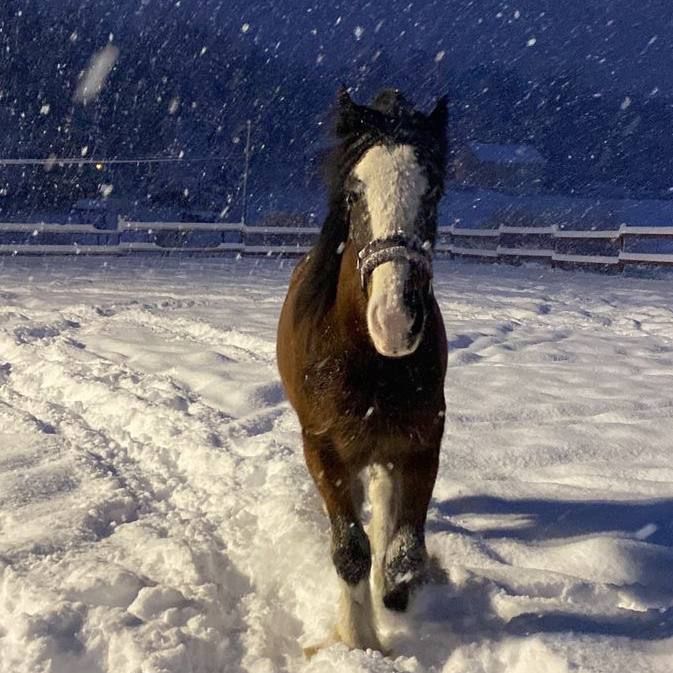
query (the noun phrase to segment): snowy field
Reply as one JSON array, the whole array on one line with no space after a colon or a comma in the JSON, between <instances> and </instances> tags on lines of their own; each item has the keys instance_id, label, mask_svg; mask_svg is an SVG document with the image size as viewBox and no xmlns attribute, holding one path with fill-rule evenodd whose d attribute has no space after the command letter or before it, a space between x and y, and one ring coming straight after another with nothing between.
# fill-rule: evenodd
<instances>
[{"instance_id":1,"label":"snowy field","mask_svg":"<svg viewBox=\"0 0 673 673\"><path fill-rule=\"evenodd\" d=\"M446 673L671 673L673 662L673 300L670 280L638 280L549 270L438 263L436 285L450 343L447 422L440 472L429 517L429 549L445 572L447 580L423 588L409 617L389 622L395 648L391 657L334 646L305 661L301 649L325 637L334 618L337 581L329 560L328 526L302 460L298 423L283 397L275 367L275 326L291 264L268 260L144 260L97 260L0 259L0 671L8 673L217 673L442 671Z\"/></svg>"}]
</instances>

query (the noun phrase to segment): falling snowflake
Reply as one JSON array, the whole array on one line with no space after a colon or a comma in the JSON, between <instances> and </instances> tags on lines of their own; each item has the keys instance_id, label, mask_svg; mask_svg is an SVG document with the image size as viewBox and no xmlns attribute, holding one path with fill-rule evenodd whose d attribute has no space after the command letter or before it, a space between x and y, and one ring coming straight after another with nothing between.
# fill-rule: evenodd
<instances>
[{"instance_id":1,"label":"falling snowflake","mask_svg":"<svg viewBox=\"0 0 673 673\"><path fill-rule=\"evenodd\" d=\"M107 80L119 57L119 49L111 44L109 44L94 55L91 60L87 69L81 78L74 96L75 102L86 104L96 99L102 90Z\"/></svg>"},{"instance_id":2,"label":"falling snowflake","mask_svg":"<svg viewBox=\"0 0 673 673\"><path fill-rule=\"evenodd\" d=\"M646 525L640 529L635 533L635 537L639 540L645 540L653 535L658 531L659 527L655 523L651 523Z\"/></svg>"}]
</instances>

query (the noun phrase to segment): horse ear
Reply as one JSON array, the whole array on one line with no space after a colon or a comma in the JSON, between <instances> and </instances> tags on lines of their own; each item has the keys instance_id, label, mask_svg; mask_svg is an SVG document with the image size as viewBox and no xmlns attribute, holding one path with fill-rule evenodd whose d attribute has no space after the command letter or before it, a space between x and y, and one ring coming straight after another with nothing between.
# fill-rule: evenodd
<instances>
[{"instance_id":1,"label":"horse ear","mask_svg":"<svg viewBox=\"0 0 673 673\"><path fill-rule=\"evenodd\" d=\"M352 107L355 105L345 84L342 83L339 88L337 92L337 100L339 107L343 109Z\"/></svg>"},{"instance_id":2,"label":"horse ear","mask_svg":"<svg viewBox=\"0 0 673 673\"><path fill-rule=\"evenodd\" d=\"M436 134L444 136L446 135L448 120L448 96L444 95L437 102L434 109L428 116L429 121Z\"/></svg>"},{"instance_id":3,"label":"horse ear","mask_svg":"<svg viewBox=\"0 0 673 673\"><path fill-rule=\"evenodd\" d=\"M363 109L353 101L346 87L343 84L339 89L337 95L337 99L336 124L335 128L337 136L344 137L356 132L363 127Z\"/></svg>"}]
</instances>

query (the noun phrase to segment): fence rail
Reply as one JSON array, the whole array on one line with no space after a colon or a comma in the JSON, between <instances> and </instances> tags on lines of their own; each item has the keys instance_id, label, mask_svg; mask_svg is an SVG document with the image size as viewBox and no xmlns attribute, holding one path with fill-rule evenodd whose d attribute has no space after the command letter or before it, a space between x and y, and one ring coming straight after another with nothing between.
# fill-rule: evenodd
<instances>
[{"instance_id":1,"label":"fence rail","mask_svg":"<svg viewBox=\"0 0 673 673\"><path fill-rule=\"evenodd\" d=\"M239 223L140 222L120 219L116 229L100 229L90 224L0 223L0 255L58 255L71 254L94 255L166 254L247 255L299 255L309 250L319 234L319 228L246 226ZM533 260L553 265L623 268L628 265L673 266L673 226L621 226L610 229L572 229L565 226L520 226L501 224L495 227L477 229L454 225L439 227L436 251L437 256L461 257L514 262Z\"/></svg>"},{"instance_id":2,"label":"fence rail","mask_svg":"<svg viewBox=\"0 0 673 673\"><path fill-rule=\"evenodd\" d=\"M474 230L456 227L440 227L440 242L437 249L454 257L481 257L512 262L518 262L533 259L560 266L584 266L614 268L623 268L628 265L663 266L673 265L673 226L631 226L623 225L610 229L574 229L556 226L514 226L505 224L486 230Z\"/></svg>"}]
</instances>

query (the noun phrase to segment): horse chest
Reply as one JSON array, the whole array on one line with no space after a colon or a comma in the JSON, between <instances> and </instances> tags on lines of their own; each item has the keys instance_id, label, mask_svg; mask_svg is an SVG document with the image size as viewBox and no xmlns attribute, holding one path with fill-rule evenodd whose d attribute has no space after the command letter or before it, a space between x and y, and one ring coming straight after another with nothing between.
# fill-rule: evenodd
<instances>
[{"instance_id":1,"label":"horse chest","mask_svg":"<svg viewBox=\"0 0 673 673\"><path fill-rule=\"evenodd\" d=\"M422 445L427 431L432 429L434 419L442 417L444 402L438 382L441 372L420 357L406 360L385 360L381 358L360 358L344 353L339 355L322 358L307 370L304 383L307 395L311 400L311 414L315 420L315 425L338 434L343 445L374 448L381 445L395 451L405 447Z\"/></svg>"}]
</instances>

